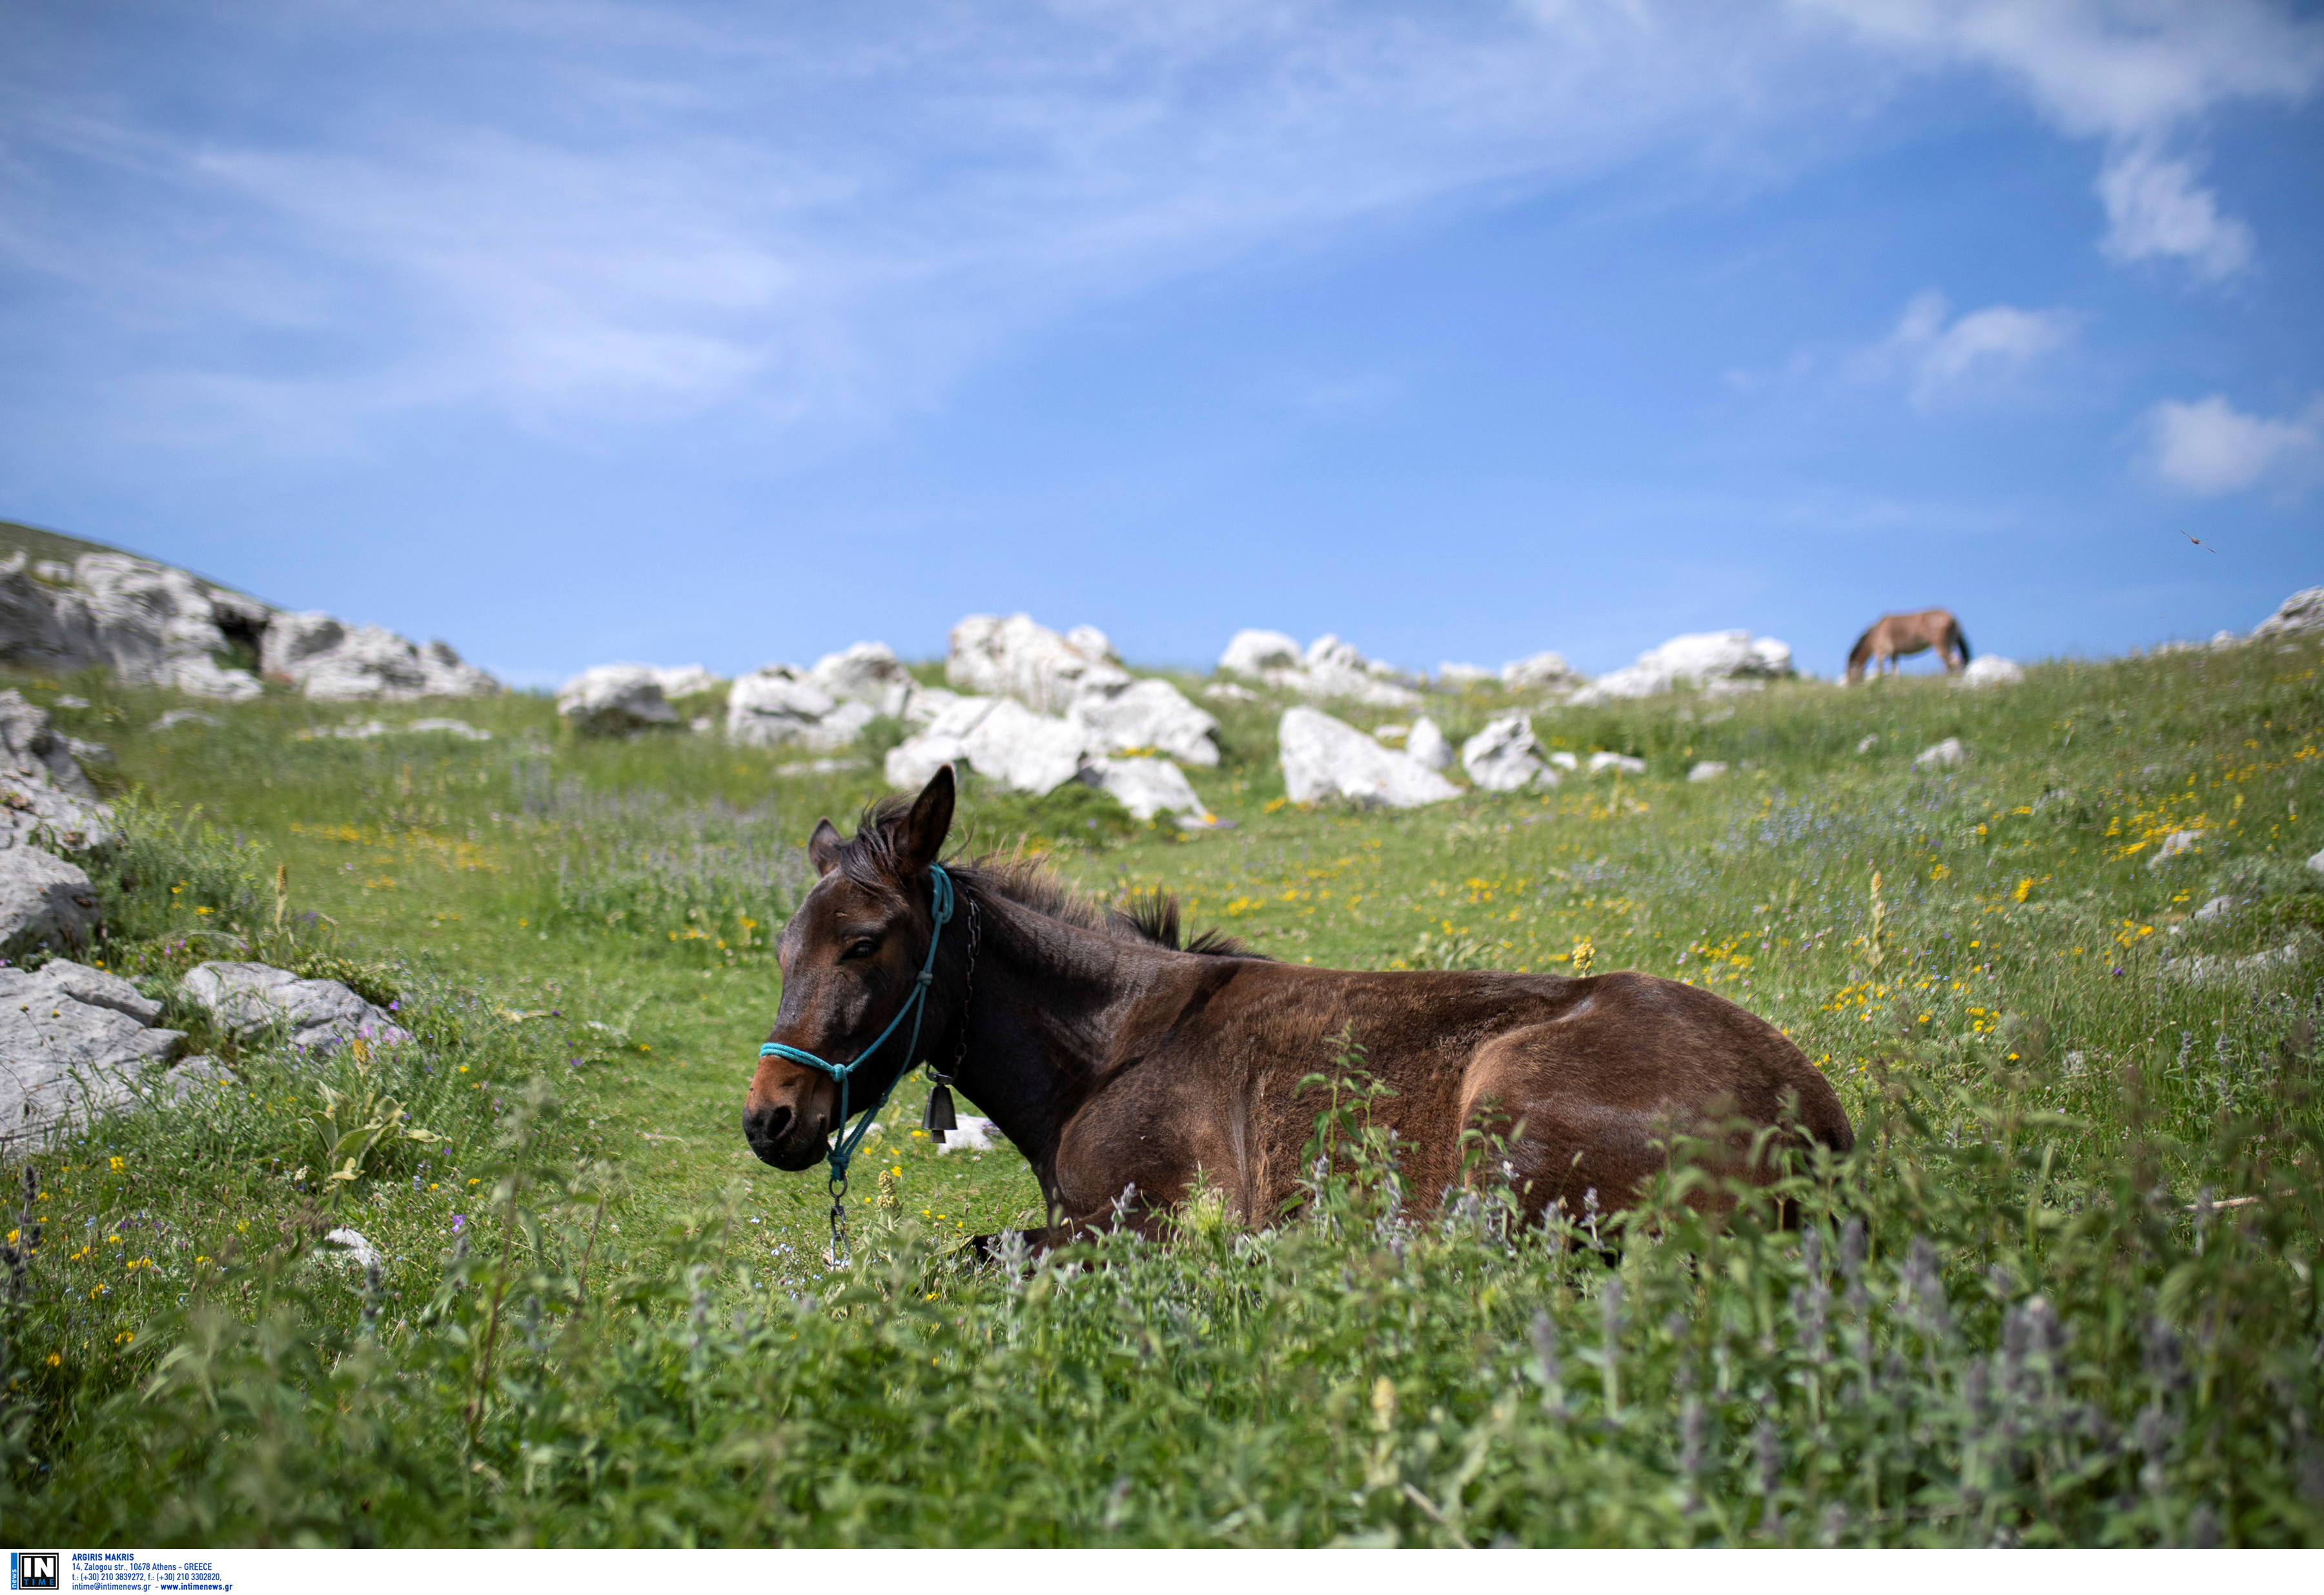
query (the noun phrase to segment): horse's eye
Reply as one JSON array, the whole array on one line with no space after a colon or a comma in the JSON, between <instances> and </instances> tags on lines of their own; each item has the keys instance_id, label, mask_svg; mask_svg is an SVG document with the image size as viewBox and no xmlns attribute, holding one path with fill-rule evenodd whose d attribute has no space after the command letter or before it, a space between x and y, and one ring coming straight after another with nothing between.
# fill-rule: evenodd
<instances>
[{"instance_id":1,"label":"horse's eye","mask_svg":"<svg viewBox=\"0 0 2324 1595\"><path fill-rule=\"evenodd\" d=\"M858 937L848 946L844 956L850 958L863 958L871 956L876 949L876 943L872 937Z\"/></svg>"}]
</instances>

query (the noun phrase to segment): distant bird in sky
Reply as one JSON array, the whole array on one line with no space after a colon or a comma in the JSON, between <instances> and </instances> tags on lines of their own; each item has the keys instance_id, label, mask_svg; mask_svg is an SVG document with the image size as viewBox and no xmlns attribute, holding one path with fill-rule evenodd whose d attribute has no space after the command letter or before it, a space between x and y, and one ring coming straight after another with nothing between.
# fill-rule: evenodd
<instances>
[{"instance_id":1,"label":"distant bird in sky","mask_svg":"<svg viewBox=\"0 0 2324 1595\"><path fill-rule=\"evenodd\" d=\"M2204 543L2191 534L2182 533L2191 543L2198 547L2215 553L2218 552L2215 547Z\"/></svg>"}]
</instances>

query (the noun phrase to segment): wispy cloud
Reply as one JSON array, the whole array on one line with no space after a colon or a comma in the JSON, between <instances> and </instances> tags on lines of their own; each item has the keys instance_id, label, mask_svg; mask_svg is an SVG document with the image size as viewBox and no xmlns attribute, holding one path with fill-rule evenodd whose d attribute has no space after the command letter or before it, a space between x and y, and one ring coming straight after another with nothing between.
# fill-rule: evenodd
<instances>
[{"instance_id":1,"label":"wispy cloud","mask_svg":"<svg viewBox=\"0 0 2324 1595\"><path fill-rule=\"evenodd\" d=\"M2175 257L2207 281L2232 274L2253 258L2249 227L2223 213L2216 194L2197 185L2194 161L2166 152L2173 143L2191 140L2202 117L2219 106L2243 100L2297 102L2324 83L2324 26L2273 0L1792 0L1802 11L1835 21L1871 43L1929 66L1985 67L2018 86L2040 112L2070 136L2103 140L2107 152L2095 186L2108 221L2101 247L2117 261Z\"/></svg>"},{"instance_id":2,"label":"wispy cloud","mask_svg":"<svg viewBox=\"0 0 2324 1595\"><path fill-rule=\"evenodd\" d=\"M2232 275L2248 264L2254 253L2251 231L2244 223L2221 214L2214 193L2196 185L2194 165L2186 159L2167 159L2147 143L2135 143L2111 152L2097 185L2109 221L2103 246L2109 257L2126 263L2158 257L2182 260L2201 280L2213 281Z\"/></svg>"},{"instance_id":3,"label":"wispy cloud","mask_svg":"<svg viewBox=\"0 0 2324 1595\"><path fill-rule=\"evenodd\" d=\"M996 346L1078 306L1254 254L1296 251L1430 210L1595 179L1659 150L1750 171L1784 134L1834 125L1916 69L1997 72L2071 134L2109 140L2109 248L2126 258L2181 258L2217 276L2250 254L2251 239L2163 143L2234 98L2298 98L2318 82L2324 30L2260 1L1798 0L1767 12L1692 0L1478 0L1416 10L1331 0L1060 0L1029 7L688 8L581 0L325 10L259 1L134 46L56 11L0 61L0 266L42 286L44 306L0 318L20 347L75 329L70 364L123 426L182 429L182 395L209 395L200 429L301 448L407 410L473 406L545 431L727 410L771 434L857 427L926 403ZM1998 306L1950 322L1913 355L1919 399L2026 358L2054 324Z\"/></svg>"},{"instance_id":4,"label":"wispy cloud","mask_svg":"<svg viewBox=\"0 0 2324 1595\"><path fill-rule=\"evenodd\" d=\"M2192 494L2211 496L2248 489L2269 478L2289 479L2314 466L2324 450L2324 396L2319 396L2297 415L2278 419L2239 411L2224 395L2216 393L2194 401L2165 401L2154 406L2146 416L2151 466L2163 482Z\"/></svg>"},{"instance_id":5,"label":"wispy cloud","mask_svg":"<svg viewBox=\"0 0 2324 1595\"><path fill-rule=\"evenodd\" d=\"M2067 309L2025 309L2000 303L1953 316L1948 297L1932 288L1915 296L1905 307L1891 332L1877 343L1847 355L1837 364L1848 379L1865 383L1902 383L1915 408L1929 410L1947 401L1989 393L2038 360L2064 347L2071 339L2083 317ZM1805 353L1794 355L1784 374L1795 378L1811 373L1820 362Z\"/></svg>"}]
</instances>

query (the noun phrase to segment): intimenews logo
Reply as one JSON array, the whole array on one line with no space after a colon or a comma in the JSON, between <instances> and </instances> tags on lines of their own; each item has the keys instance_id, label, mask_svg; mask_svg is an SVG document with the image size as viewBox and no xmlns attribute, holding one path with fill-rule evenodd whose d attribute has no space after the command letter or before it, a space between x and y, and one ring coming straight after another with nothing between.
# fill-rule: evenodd
<instances>
[{"instance_id":1,"label":"intimenews logo","mask_svg":"<svg viewBox=\"0 0 2324 1595\"><path fill-rule=\"evenodd\" d=\"M60 1555L54 1552L17 1552L10 1554L10 1590L59 1590L60 1587Z\"/></svg>"}]
</instances>

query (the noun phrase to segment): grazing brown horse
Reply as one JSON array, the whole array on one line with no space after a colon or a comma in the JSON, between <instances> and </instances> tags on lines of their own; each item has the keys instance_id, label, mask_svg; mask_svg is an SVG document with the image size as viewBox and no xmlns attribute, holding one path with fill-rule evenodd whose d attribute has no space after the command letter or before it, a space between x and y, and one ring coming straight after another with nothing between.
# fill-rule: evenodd
<instances>
[{"instance_id":1,"label":"grazing brown horse","mask_svg":"<svg viewBox=\"0 0 2324 1595\"><path fill-rule=\"evenodd\" d=\"M1868 660L1877 672L1885 666L1886 674L1895 674L1896 659L1936 648L1949 675L1964 669L1971 658L1969 643L1955 616L1941 607L1912 613L1886 613L1857 640L1849 657L1846 678L1850 685L1863 680Z\"/></svg>"},{"instance_id":2,"label":"grazing brown horse","mask_svg":"<svg viewBox=\"0 0 2324 1595\"><path fill-rule=\"evenodd\" d=\"M1395 1092L1373 1105L1372 1121L1397 1130L1405 1180L1425 1205L1460 1179L1463 1127L1522 1128L1508 1155L1530 1217L1558 1201L1578 1217L1590 1200L1609 1210L1632 1203L1665 1162L1672 1131L1744 1120L1782 1127L1779 1141L1848 1149L1853 1133L1834 1091L1776 1028L1709 991L1634 972L1580 977L1482 972L1347 972L1278 963L1209 936L1178 947L1176 903L1159 898L1135 921L1097 908L1031 864L954 863L943 869L957 899L929 959L936 863L954 816L954 778L945 766L911 803L891 798L866 812L852 841L823 820L808 844L819 877L777 945L784 979L770 1043L856 1070L848 1083L850 1115L877 1102L910 1062L959 1058L957 1083L1029 1161L1048 1203L1050 1225L1027 1237L1038 1248L1118 1221L1141 1227L1207 1178L1248 1222L1270 1223L1293 1194L1323 1093L1300 1080L1330 1067L1343 1029L1365 1048L1363 1065ZM780 1169L807 1170L844 1127L834 1076L781 1056L762 1056L745 1100L742 1128L755 1155ZM926 990L922 1041L911 1059L887 1034L918 990Z\"/></svg>"}]
</instances>

